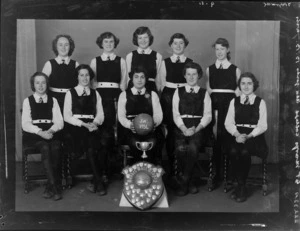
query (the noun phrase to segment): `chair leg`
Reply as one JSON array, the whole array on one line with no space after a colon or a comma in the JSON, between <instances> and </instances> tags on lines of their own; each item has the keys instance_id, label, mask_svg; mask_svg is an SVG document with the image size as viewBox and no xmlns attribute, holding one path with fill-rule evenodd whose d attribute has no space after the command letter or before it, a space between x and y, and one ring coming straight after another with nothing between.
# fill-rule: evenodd
<instances>
[{"instance_id":1,"label":"chair leg","mask_svg":"<svg viewBox=\"0 0 300 231\"><path fill-rule=\"evenodd\" d=\"M24 192L26 195L29 191L28 180L28 163L27 156L25 153L23 157L24 159L24 171L23 169L24 173Z\"/></svg>"},{"instance_id":2,"label":"chair leg","mask_svg":"<svg viewBox=\"0 0 300 231\"><path fill-rule=\"evenodd\" d=\"M266 196L267 194L267 165L266 160L263 160L263 187L262 185L263 192L263 196Z\"/></svg>"},{"instance_id":3,"label":"chair leg","mask_svg":"<svg viewBox=\"0 0 300 231\"><path fill-rule=\"evenodd\" d=\"M64 190L67 184L65 174L65 162L66 162L65 160L66 156L64 152L63 151L62 162L62 170L61 168L62 172L62 182L61 182L63 190Z\"/></svg>"},{"instance_id":4,"label":"chair leg","mask_svg":"<svg viewBox=\"0 0 300 231\"><path fill-rule=\"evenodd\" d=\"M69 189L72 187L72 177L70 171L71 173L70 166L71 159L71 155L68 151L67 158L67 181L66 183Z\"/></svg>"},{"instance_id":5,"label":"chair leg","mask_svg":"<svg viewBox=\"0 0 300 231\"><path fill-rule=\"evenodd\" d=\"M228 192L228 188L227 175L227 164L228 166L227 161L227 155L224 155L224 192L226 193Z\"/></svg>"},{"instance_id":6,"label":"chair leg","mask_svg":"<svg viewBox=\"0 0 300 231\"><path fill-rule=\"evenodd\" d=\"M210 192L212 191L214 187L213 182L213 164L212 160L213 152L213 148L208 148L209 162L209 171L208 186L208 191Z\"/></svg>"},{"instance_id":7,"label":"chair leg","mask_svg":"<svg viewBox=\"0 0 300 231\"><path fill-rule=\"evenodd\" d=\"M123 157L123 167L125 168L127 165L127 153L125 149L122 149Z\"/></svg>"}]
</instances>

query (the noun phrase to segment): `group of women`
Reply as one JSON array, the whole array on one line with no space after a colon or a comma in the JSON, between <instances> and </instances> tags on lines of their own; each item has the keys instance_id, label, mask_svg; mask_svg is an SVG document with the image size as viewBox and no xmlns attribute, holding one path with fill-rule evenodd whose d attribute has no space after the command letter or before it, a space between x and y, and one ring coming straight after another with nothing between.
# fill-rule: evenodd
<instances>
[{"instance_id":1,"label":"group of women","mask_svg":"<svg viewBox=\"0 0 300 231\"><path fill-rule=\"evenodd\" d=\"M120 126L118 132L119 141L129 144L135 162L141 161L141 151L136 148L136 141L150 140L156 145L147 153L149 157L146 161L162 165L162 148L165 143L170 167L169 179L176 195L183 196L189 193L197 193L198 189L192 179L193 172L201 146L205 143L205 130L213 130L215 135L214 161L219 179L221 179L221 164L223 153L230 156L234 176L238 183L231 197L239 203L248 199L245 185L251 163L251 155L267 156L267 147L263 135L267 128L266 107L264 100L254 94L259 82L251 72L242 73L234 64L230 63L230 53L228 40L221 38L217 39L213 45L216 55L216 62L207 68L206 73L208 80L206 89L198 85L203 73L201 66L183 54L189 42L183 34L177 33L170 38L169 45L173 52L172 56L165 59L157 52L151 49L154 38L148 27L138 27L133 34L133 43L138 48L131 52L124 59L114 54L120 40L110 32L102 33L97 39L96 43L103 52L91 61L90 65L80 64L70 58L75 48L73 39L68 35L58 35L53 41L52 47L56 57L46 62L42 72L36 72L30 79L33 95L25 99L23 104L22 123L24 142L40 149L49 180L42 197L58 200L62 198L58 185L58 170L61 142L77 157L86 152L93 174L93 181L88 190L102 196L107 193L102 174L107 170L107 157L113 152L114 136L114 127L117 121ZM138 135L132 122L136 115L146 113L152 116L154 123L154 130L145 136Z\"/></svg>"}]
</instances>

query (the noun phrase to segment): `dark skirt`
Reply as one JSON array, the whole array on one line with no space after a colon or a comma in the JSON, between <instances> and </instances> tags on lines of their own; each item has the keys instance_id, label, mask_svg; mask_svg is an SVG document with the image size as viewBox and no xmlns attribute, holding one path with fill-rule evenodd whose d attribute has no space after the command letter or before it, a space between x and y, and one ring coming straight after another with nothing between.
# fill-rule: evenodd
<instances>
[{"instance_id":1,"label":"dark skirt","mask_svg":"<svg viewBox=\"0 0 300 231\"><path fill-rule=\"evenodd\" d=\"M47 140L36 134L25 132L23 130L22 143L23 141L23 146L35 146L36 144L37 143L41 141L49 142L49 143L54 140L60 140L61 136L61 132L54 133L53 138L49 140Z\"/></svg>"}]
</instances>

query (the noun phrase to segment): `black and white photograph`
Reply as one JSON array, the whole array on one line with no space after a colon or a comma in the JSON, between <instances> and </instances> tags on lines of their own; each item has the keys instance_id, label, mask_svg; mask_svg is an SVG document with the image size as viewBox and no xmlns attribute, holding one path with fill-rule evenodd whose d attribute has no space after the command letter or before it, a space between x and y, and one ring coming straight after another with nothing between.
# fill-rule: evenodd
<instances>
[{"instance_id":1,"label":"black and white photograph","mask_svg":"<svg viewBox=\"0 0 300 231\"><path fill-rule=\"evenodd\" d=\"M122 1L94 0L84 1L72 0L64 1L16 0L1 2L1 93L0 224L2 230L297 230L300 222L299 203L300 166L299 161L299 122L300 2L184 1Z\"/></svg>"}]
</instances>

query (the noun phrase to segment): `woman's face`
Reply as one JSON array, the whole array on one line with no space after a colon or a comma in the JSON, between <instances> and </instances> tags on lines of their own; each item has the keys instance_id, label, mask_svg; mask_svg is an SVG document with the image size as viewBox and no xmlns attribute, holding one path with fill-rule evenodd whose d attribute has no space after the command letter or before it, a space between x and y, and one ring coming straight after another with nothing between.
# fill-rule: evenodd
<instances>
[{"instance_id":1,"label":"woman's face","mask_svg":"<svg viewBox=\"0 0 300 231\"><path fill-rule=\"evenodd\" d=\"M47 89L47 82L45 77L41 75L39 75L34 78L34 88L36 93L41 96L45 94Z\"/></svg>"},{"instance_id":2,"label":"woman's face","mask_svg":"<svg viewBox=\"0 0 300 231\"><path fill-rule=\"evenodd\" d=\"M217 59L221 61L226 59L227 57L227 53L229 52L229 48L227 48L223 46L220 44L216 44L215 47L215 51Z\"/></svg>"},{"instance_id":3,"label":"woman's face","mask_svg":"<svg viewBox=\"0 0 300 231\"><path fill-rule=\"evenodd\" d=\"M174 54L179 55L183 54L184 53L185 45L184 40L179 38L175 38L174 40L173 38L173 44L172 42L171 47L172 49Z\"/></svg>"},{"instance_id":4,"label":"woman's face","mask_svg":"<svg viewBox=\"0 0 300 231\"><path fill-rule=\"evenodd\" d=\"M185 76L184 76L186 80L188 85L192 87L196 86L198 81L199 77L197 70L198 69L191 68L187 68L186 71Z\"/></svg>"},{"instance_id":5,"label":"woman's face","mask_svg":"<svg viewBox=\"0 0 300 231\"><path fill-rule=\"evenodd\" d=\"M103 39L102 45L104 52L108 53L112 53L114 50L115 46L115 42L113 37L109 38L107 38Z\"/></svg>"},{"instance_id":6,"label":"woman's face","mask_svg":"<svg viewBox=\"0 0 300 231\"><path fill-rule=\"evenodd\" d=\"M146 78L143 72L139 72L141 73L134 73L133 76L133 84L136 89L141 90L143 87L144 89L144 87L146 83Z\"/></svg>"},{"instance_id":7,"label":"woman's face","mask_svg":"<svg viewBox=\"0 0 300 231\"><path fill-rule=\"evenodd\" d=\"M147 33L143 33L145 34L138 35L137 39L138 45L139 47L143 49L147 49L149 47L150 39Z\"/></svg>"},{"instance_id":8,"label":"woman's face","mask_svg":"<svg viewBox=\"0 0 300 231\"><path fill-rule=\"evenodd\" d=\"M88 70L86 69L81 69L80 71L79 69L78 78L78 84L84 87L85 87L89 86L90 80L90 75Z\"/></svg>"},{"instance_id":9,"label":"woman's face","mask_svg":"<svg viewBox=\"0 0 300 231\"><path fill-rule=\"evenodd\" d=\"M69 52L70 48L69 40L68 39L64 37L60 37L57 42L57 47L58 55L62 57L67 57Z\"/></svg>"},{"instance_id":10,"label":"woman's face","mask_svg":"<svg viewBox=\"0 0 300 231\"><path fill-rule=\"evenodd\" d=\"M240 86L241 92L245 95L249 95L253 93L254 88L254 84L251 78L247 77L242 77L241 81L240 82Z\"/></svg>"}]
</instances>

